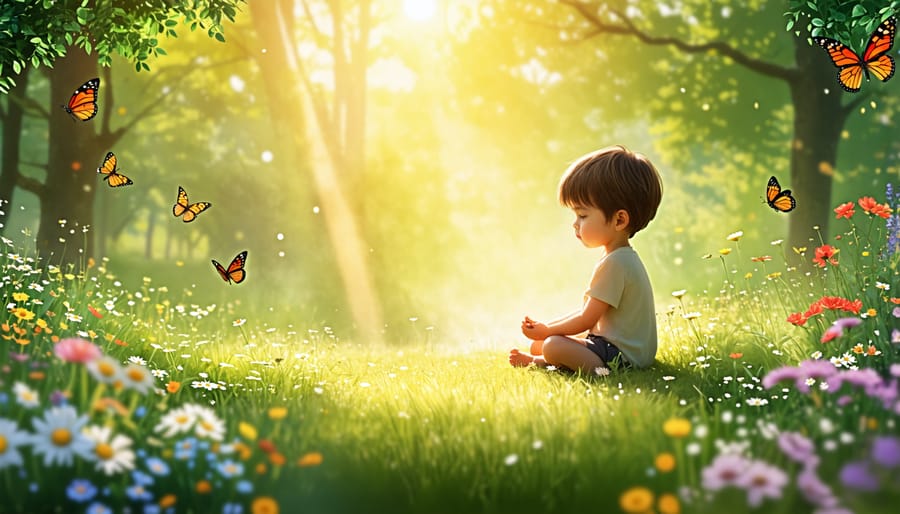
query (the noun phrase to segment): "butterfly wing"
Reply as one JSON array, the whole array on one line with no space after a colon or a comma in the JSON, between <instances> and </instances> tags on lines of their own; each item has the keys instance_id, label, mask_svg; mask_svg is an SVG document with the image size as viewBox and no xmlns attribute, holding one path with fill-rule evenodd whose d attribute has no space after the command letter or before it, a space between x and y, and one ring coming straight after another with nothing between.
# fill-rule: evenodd
<instances>
[{"instance_id":1,"label":"butterfly wing","mask_svg":"<svg viewBox=\"0 0 900 514\"><path fill-rule=\"evenodd\" d=\"M108 185L111 187L118 187L125 186L133 184L133 181L128 177L119 173L115 173L108 176Z\"/></svg>"},{"instance_id":2,"label":"butterfly wing","mask_svg":"<svg viewBox=\"0 0 900 514\"><path fill-rule=\"evenodd\" d=\"M839 82L844 89L849 92L856 92L860 89L863 73L863 60L852 50L842 43L836 40L824 37L814 37L813 41L826 50L832 62L832 64L839 68L838 77Z\"/></svg>"},{"instance_id":3,"label":"butterfly wing","mask_svg":"<svg viewBox=\"0 0 900 514\"><path fill-rule=\"evenodd\" d=\"M226 270L220 263L215 260L211 260L212 263L222 279L227 282L231 282L229 276Z\"/></svg>"},{"instance_id":4,"label":"butterfly wing","mask_svg":"<svg viewBox=\"0 0 900 514\"><path fill-rule=\"evenodd\" d=\"M240 283L245 279L246 275L244 268L248 252L249 251L243 251L234 258L227 269L227 276L236 283Z\"/></svg>"},{"instance_id":5,"label":"butterfly wing","mask_svg":"<svg viewBox=\"0 0 900 514\"><path fill-rule=\"evenodd\" d=\"M183 215L189 205L187 193L181 186L179 186L178 190L178 194L176 202L173 207L173 214L177 217Z\"/></svg>"},{"instance_id":6,"label":"butterfly wing","mask_svg":"<svg viewBox=\"0 0 900 514\"><path fill-rule=\"evenodd\" d=\"M880 24L871 36L863 56L867 70L880 80L885 82L893 76L895 69L895 63L893 57L887 54L893 46L897 25L896 18L891 16Z\"/></svg>"},{"instance_id":7,"label":"butterfly wing","mask_svg":"<svg viewBox=\"0 0 900 514\"><path fill-rule=\"evenodd\" d=\"M775 176L771 176L768 182L767 186L766 195L767 201L770 205L781 192L781 188L779 183Z\"/></svg>"},{"instance_id":8,"label":"butterfly wing","mask_svg":"<svg viewBox=\"0 0 900 514\"><path fill-rule=\"evenodd\" d=\"M98 112L97 95L100 83L100 78L94 78L86 82L73 92L67 104L63 106L67 113L75 119L83 121L87 121L93 118Z\"/></svg>"},{"instance_id":9,"label":"butterfly wing","mask_svg":"<svg viewBox=\"0 0 900 514\"><path fill-rule=\"evenodd\" d=\"M212 204L208 202L196 202L198 203L190 204L184 211L183 216L183 220L185 223L193 221L199 214L211 206Z\"/></svg>"}]
</instances>

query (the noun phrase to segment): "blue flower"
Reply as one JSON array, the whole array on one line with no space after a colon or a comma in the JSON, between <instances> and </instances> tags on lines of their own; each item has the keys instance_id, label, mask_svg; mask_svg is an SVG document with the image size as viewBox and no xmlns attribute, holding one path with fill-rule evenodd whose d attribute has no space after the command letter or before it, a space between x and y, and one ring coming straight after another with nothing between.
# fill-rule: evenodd
<instances>
[{"instance_id":1,"label":"blue flower","mask_svg":"<svg viewBox=\"0 0 900 514\"><path fill-rule=\"evenodd\" d=\"M112 514L112 510L107 506L103 504L98 502L94 502L88 506L87 511L86 509L86 514Z\"/></svg>"},{"instance_id":2,"label":"blue flower","mask_svg":"<svg viewBox=\"0 0 900 514\"><path fill-rule=\"evenodd\" d=\"M231 478L237 476L242 475L244 470L242 463L238 462L228 459L218 464L217 469L222 476L226 478Z\"/></svg>"},{"instance_id":3,"label":"blue flower","mask_svg":"<svg viewBox=\"0 0 900 514\"><path fill-rule=\"evenodd\" d=\"M237 492L244 494L249 494L253 492L253 485L251 481L247 480L239 480L235 485Z\"/></svg>"},{"instance_id":4,"label":"blue flower","mask_svg":"<svg viewBox=\"0 0 900 514\"><path fill-rule=\"evenodd\" d=\"M190 437L179 441L175 445L175 458L179 460L191 460L195 457L197 449L197 439Z\"/></svg>"},{"instance_id":5,"label":"blue flower","mask_svg":"<svg viewBox=\"0 0 900 514\"><path fill-rule=\"evenodd\" d=\"M137 484L126 489L126 494L131 500L136 501L151 501L153 497L152 493L146 489L145 489L143 485Z\"/></svg>"},{"instance_id":6,"label":"blue flower","mask_svg":"<svg viewBox=\"0 0 900 514\"><path fill-rule=\"evenodd\" d=\"M156 504L151 503L147 503L146 505L145 503L143 510L143 514L160 514L161 512L161 508Z\"/></svg>"},{"instance_id":7,"label":"blue flower","mask_svg":"<svg viewBox=\"0 0 900 514\"><path fill-rule=\"evenodd\" d=\"M9 401L9 397L8 393L4 392L0 392L0 405L6 405Z\"/></svg>"},{"instance_id":8,"label":"blue flower","mask_svg":"<svg viewBox=\"0 0 900 514\"><path fill-rule=\"evenodd\" d=\"M67 497L73 501L80 503L86 502L92 500L96 495L98 491L95 485L87 479L74 479L67 488L66 491Z\"/></svg>"},{"instance_id":9,"label":"blue flower","mask_svg":"<svg viewBox=\"0 0 900 514\"><path fill-rule=\"evenodd\" d=\"M153 485L155 479L151 476L138 470L134 470L132 473L132 478L135 484L145 486Z\"/></svg>"},{"instance_id":10,"label":"blue flower","mask_svg":"<svg viewBox=\"0 0 900 514\"><path fill-rule=\"evenodd\" d=\"M147 469L153 474L159 476L168 476L170 472L170 469L167 463L161 459L157 457L152 457L148 459L147 458L146 463Z\"/></svg>"},{"instance_id":11,"label":"blue flower","mask_svg":"<svg viewBox=\"0 0 900 514\"><path fill-rule=\"evenodd\" d=\"M223 506L222 514L243 514L243 508L241 504L237 503L225 503Z\"/></svg>"},{"instance_id":12,"label":"blue flower","mask_svg":"<svg viewBox=\"0 0 900 514\"><path fill-rule=\"evenodd\" d=\"M146 414L147 410L145 406L141 405L136 408L134 412L134 416L137 418L143 418Z\"/></svg>"}]
</instances>

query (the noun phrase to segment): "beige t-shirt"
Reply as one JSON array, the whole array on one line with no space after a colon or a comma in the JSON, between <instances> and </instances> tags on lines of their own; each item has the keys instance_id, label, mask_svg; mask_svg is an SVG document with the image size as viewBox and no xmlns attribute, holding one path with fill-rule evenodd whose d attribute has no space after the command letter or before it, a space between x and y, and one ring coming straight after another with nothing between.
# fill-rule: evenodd
<instances>
[{"instance_id":1,"label":"beige t-shirt","mask_svg":"<svg viewBox=\"0 0 900 514\"><path fill-rule=\"evenodd\" d=\"M607 303L610 307L589 333L604 337L617 346L627 360L637 367L646 367L651 365L654 361L657 350L657 332L654 300L650 281L645 268L636 251L630 245L616 249L602 258L596 265L587 295Z\"/></svg>"}]
</instances>

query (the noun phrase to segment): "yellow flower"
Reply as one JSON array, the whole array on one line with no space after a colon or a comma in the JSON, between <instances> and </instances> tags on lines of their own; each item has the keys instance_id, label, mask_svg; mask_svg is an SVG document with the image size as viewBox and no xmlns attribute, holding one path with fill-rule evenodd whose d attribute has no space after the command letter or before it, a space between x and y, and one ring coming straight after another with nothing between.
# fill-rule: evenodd
<instances>
[{"instance_id":1,"label":"yellow flower","mask_svg":"<svg viewBox=\"0 0 900 514\"><path fill-rule=\"evenodd\" d=\"M210 482L206 480L201 480L196 483L195 489L197 493L202 494L209 494L212 490L212 486Z\"/></svg>"},{"instance_id":2,"label":"yellow flower","mask_svg":"<svg viewBox=\"0 0 900 514\"><path fill-rule=\"evenodd\" d=\"M768 274L767 277L770 280L772 280L780 277L782 273L780 272L775 272Z\"/></svg>"},{"instance_id":3,"label":"yellow flower","mask_svg":"<svg viewBox=\"0 0 900 514\"><path fill-rule=\"evenodd\" d=\"M730 249L732 248L723 248L719 250L719 254L723 256L730 254L732 250Z\"/></svg>"},{"instance_id":4,"label":"yellow flower","mask_svg":"<svg viewBox=\"0 0 900 514\"><path fill-rule=\"evenodd\" d=\"M853 353L860 354L864 353L864 349L861 343L858 343L851 349Z\"/></svg>"},{"instance_id":5,"label":"yellow flower","mask_svg":"<svg viewBox=\"0 0 900 514\"><path fill-rule=\"evenodd\" d=\"M659 514L680 514L681 512L680 503L676 495L668 493L660 495L657 505Z\"/></svg>"},{"instance_id":6,"label":"yellow flower","mask_svg":"<svg viewBox=\"0 0 900 514\"><path fill-rule=\"evenodd\" d=\"M866 425L869 430L876 430L878 427L878 419L873 417L867 417L866 420Z\"/></svg>"},{"instance_id":7,"label":"yellow flower","mask_svg":"<svg viewBox=\"0 0 900 514\"><path fill-rule=\"evenodd\" d=\"M676 463L675 458L673 454L668 452L663 452L655 457L654 464L658 471L662 473L667 473L672 471L675 467Z\"/></svg>"},{"instance_id":8,"label":"yellow flower","mask_svg":"<svg viewBox=\"0 0 900 514\"><path fill-rule=\"evenodd\" d=\"M752 272L747 272L744 277L745 279L749 279L752 278L753 275Z\"/></svg>"},{"instance_id":9,"label":"yellow flower","mask_svg":"<svg viewBox=\"0 0 900 514\"><path fill-rule=\"evenodd\" d=\"M271 407L268 412L270 419L275 420L281 420L285 418L288 410L284 407Z\"/></svg>"},{"instance_id":10,"label":"yellow flower","mask_svg":"<svg viewBox=\"0 0 900 514\"><path fill-rule=\"evenodd\" d=\"M691 424L689 420L682 418L670 418L663 423L663 430L666 435L676 438L682 438L688 436L691 430Z\"/></svg>"},{"instance_id":11,"label":"yellow flower","mask_svg":"<svg viewBox=\"0 0 900 514\"><path fill-rule=\"evenodd\" d=\"M12 296L13 300L17 302L23 302L28 300L29 296L27 293L21 292L15 292Z\"/></svg>"},{"instance_id":12,"label":"yellow flower","mask_svg":"<svg viewBox=\"0 0 900 514\"><path fill-rule=\"evenodd\" d=\"M877 311L873 308L871 308L866 311L866 312L869 317L873 317L877 315Z\"/></svg>"},{"instance_id":13,"label":"yellow flower","mask_svg":"<svg viewBox=\"0 0 900 514\"><path fill-rule=\"evenodd\" d=\"M863 257L868 257L870 254L870 252L868 251L863 251L862 254Z\"/></svg>"},{"instance_id":14,"label":"yellow flower","mask_svg":"<svg viewBox=\"0 0 900 514\"><path fill-rule=\"evenodd\" d=\"M19 307L12 310L12 312L18 319L27 321L33 319L35 315L34 313L22 307Z\"/></svg>"},{"instance_id":15,"label":"yellow flower","mask_svg":"<svg viewBox=\"0 0 900 514\"><path fill-rule=\"evenodd\" d=\"M42 329L46 329L48 326L48 322L42 319L38 319L35 323L37 327L39 327Z\"/></svg>"},{"instance_id":16,"label":"yellow flower","mask_svg":"<svg viewBox=\"0 0 900 514\"><path fill-rule=\"evenodd\" d=\"M636 486L629 489L622 493L619 499L619 504L622 510L627 513L644 513L650 510L653 504L654 498L652 491L645 487Z\"/></svg>"},{"instance_id":17,"label":"yellow flower","mask_svg":"<svg viewBox=\"0 0 900 514\"><path fill-rule=\"evenodd\" d=\"M792 247L793 251L797 254L799 255L803 255L806 252L807 248L808 247Z\"/></svg>"},{"instance_id":18,"label":"yellow flower","mask_svg":"<svg viewBox=\"0 0 900 514\"><path fill-rule=\"evenodd\" d=\"M323 461L323 455L318 452L309 452L298 459L297 465L300 467L312 467L320 465Z\"/></svg>"},{"instance_id":19,"label":"yellow flower","mask_svg":"<svg viewBox=\"0 0 900 514\"><path fill-rule=\"evenodd\" d=\"M279 514L279 506L276 500L271 497L265 496L255 498L250 507L251 514Z\"/></svg>"},{"instance_id":20,"label":"yellow flower","mask_svg":"<svg viewBox=\"0 0 900 514\"><path fill-rule=\"evenodd\" d=\"M241 436L250 441L255 441L258 436L258 432L257 429L248 423L244 422L240 422L238 426L238 430Z\"/></svg>"},{"instance_id":21,"label":"yellow flower","mask_svg":"<svg viewBox=\"0 0 900 514\"><path fill-rule=\"evenodd\" d=\"M176 496L173 494L167 494L160 499L159 503L159 507L163 509L167 509L174 506L177 500Z\"/></svg>"},{"instance_id":22,"label":"yellow flower","mask_svg":"<svg viewBox=\"0 0 900 514\"><path fill-rule=\"evenodd\" d=\"M71 280L73 280L77 277L73 274L71 273L67 273L63 275L66 279Z\"/></svg>"}]
</instances>

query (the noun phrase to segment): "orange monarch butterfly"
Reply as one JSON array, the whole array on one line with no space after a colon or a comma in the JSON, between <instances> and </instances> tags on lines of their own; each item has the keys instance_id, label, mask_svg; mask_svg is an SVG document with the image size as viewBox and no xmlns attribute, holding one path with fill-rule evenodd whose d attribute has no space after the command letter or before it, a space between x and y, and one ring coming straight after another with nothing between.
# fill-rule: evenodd
<instances>
[{"instance_id":1,"label":"orange monarch butterfly","mask_svg":"<svg viewBox=\"0 0 900 514\"><path fill-rule=\"evenodd\" d=\"M240 283L245 279L246 275L244 268L248 252L249 251L243 251L234 258L227 269L214 259L211 261L220 276L228 283L234 282L236 284Z\"/></svg>"},{"instance_id":2,"label":"orange monarch butterfly","mask_svg":"<svg viewBox=\"0 0 900 514\"><path fill-rule=\"evenodd\" d=\"M777 178L773 176L768 181L766 192L767 200L768 205L777 211L784 212L791 212L796 206L796 202L789 189L782 190Z\"/></svg>"},{"instance_id":3,"label":"orange monarch butterfly","mask_svg":"<svg viewBox=\"0 0 900 514\"><path fill-rule=\"evenodd\" d=\"M93 78L86 82L73 92L69 100L67 105L62 106L68 114L72 116L74 120L88 121L94 117L98 111L97 96L100 84L100 78Z\"/></svg>"},{"instance_id":4,"label":"orange monarch butterfly","mask_svg":"<svg viewBox=\"0 0 900 514\"><path fill-rule=\"evenodd\" d=\"M814 37L813 41L827 51L833 64L839 68L838 79L841 86L848 92L856 92L860 90L863 74L865 74L866 80L870 80L870 74L884 82L888 81L893 75L895 71L895 63L893 57L888 54L893 45L897 24L896 19L892 16L880 24L870 38L862 57L837 40L823 37Z\"/></svg>"},{"instance_id":5,"label":"orange monarch butterfly","mask_svg":"<svg viewBox=\"0 0 900 514\"><path fill-rule=\"evenodd\" d=\"M116 187L125 186L133 184L133 181L128 177L117 172L117 159L113 152L108 152L97 172L104 175L103 179L106 180L110 187Z\"/></svg>"},{"instance_id":6,"label":"orange monarch butterfly","mask_svg":"<svg viewBox=\"0 0 900 514\"><path fill-rule=\"evenodd\" d=\"M202 212L213 205L208 202L200 202L189 204L187 192L179 185L177 202L173 207L173 212L174 216L178 217L183 215L183 222L187 223L192 221Z\"/></svg>"}]
</instances>

